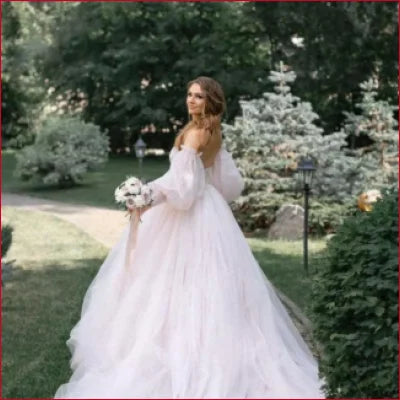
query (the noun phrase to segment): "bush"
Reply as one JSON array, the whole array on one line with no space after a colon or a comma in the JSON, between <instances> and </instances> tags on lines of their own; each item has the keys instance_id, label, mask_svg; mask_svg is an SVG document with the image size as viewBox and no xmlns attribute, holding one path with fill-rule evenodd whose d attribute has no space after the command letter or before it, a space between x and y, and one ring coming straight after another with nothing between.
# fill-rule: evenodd
<instances>
[{"instance_id":1,"label":"bush","mask_svg":"<svg viewBox=\"0 0 400 400\"><path fill-rule=\"evenodd\" d=\"M329 241L319 266L319 271L313 279L312 292L312 312L316 337L323 349L320 365L321 373L326 377L327 397L390 398L398 398L397 372L398 292L398 260L397 249L398 227L398 191L390 190L385 193L383 199L377 202L370 213L359 212L345 220L335 236Z\"/></svg>"},{"instance_id":2,"label":"bush","mask_svg":"<svg viewBox=\"0 0 400 400\"><path fill-rule=\"evenodd\" d=\"M309 220L309 232L314 235L321 236L329 233L333 233L337 231L347 217L351 216L356 214L358 209L357 206L356 197L352 200L348 200L342 203L332 201L332 199L325 198L317 198L311 197L310 201Z\"/></svg>"},{"instance_id":3,"label":"bush","mask_svg":"<svg viewBox=\"0 0 400 400\"><path fill-rule=\"evenodd\" d=\"M255 193L254 197L252 193L248 195L249 201L242 202L240 197L233 205L232 209L237 220L242 229L247 232L267 231L274 220L276 212L285 203L297 204L304 208L304 202L303 197L291 198L289 196L275 193L265 193L261 199L259 193ZM332 202L332 199L317 198L313 196L310 198L309 221L309 233L316 236L322 236L326 234L335 232L343 222L345 218L357 212L356 198L343 204L336 202Z\"/></svg>"},{"instance_id":4,"label":"bush","mask_svg":"<svg viewBox=\"0 0 400 400\"><path fill-rule=\"evenodd\" d=\"M95 170L108 160L108 136L92 123L86 123L75 117L53 117L48 119L38 134L34 145L23 148L17 156L16 176L24 180L37 179L46 184L56 184L60 186L71 186L81 181L86 171Z\"/></svg>"},{"instance_id":5,"label":"bush","mask_svg":"<svg viewBox=\"0 0 400 400\"><path fill-rule=\"evenodd\" d=\"M3 259L6 255L10 247L12 242L12 238L13 228L9 225L3 225L1 231L2 235L1 252L1 256Z\"/></svg>"}]
</instances>

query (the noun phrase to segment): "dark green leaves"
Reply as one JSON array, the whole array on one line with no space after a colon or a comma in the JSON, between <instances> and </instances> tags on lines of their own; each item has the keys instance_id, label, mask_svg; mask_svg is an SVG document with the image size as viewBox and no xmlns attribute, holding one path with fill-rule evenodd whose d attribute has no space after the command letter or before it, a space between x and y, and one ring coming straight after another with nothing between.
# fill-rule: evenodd
<instances>
[{"instance_id":1,"label":"dark green leaves","mask_svg":"<svg viewBox=\"0 0 400 400\"><path fill-rule=\"evenodd\" d=\"M319 271L314 280L312 293L315 335L325 349L320 364L321 371L326 377L329 397L379 397L398 398L397 374L398 292L398 264L397 260L398 214L398 194L393 189L386 192L383 199L377 202L371 213L358 213L354 216L347 218L337 233L329 242L319 267Z\"/></svg>"}]
</instances>

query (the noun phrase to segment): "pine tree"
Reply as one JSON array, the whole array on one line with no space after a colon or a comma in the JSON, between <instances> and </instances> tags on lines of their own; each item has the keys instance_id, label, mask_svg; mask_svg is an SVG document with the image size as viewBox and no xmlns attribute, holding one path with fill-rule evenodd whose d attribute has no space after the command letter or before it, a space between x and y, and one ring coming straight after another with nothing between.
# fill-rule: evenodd
<instances>
[{"instance_id":1,"label":"pine tree","mask_svg":"<svg viewBox=\"0 0 400 400\"><path fill-rule=\"evenodd\" d=\"M245 179L246 190L236 204L241 210L250 211L249 217L254 220L256 226L265 227L269 225L277 208L285 202L294 200L296 193L300 188L296 183L296 171L298 163L302 157L309 157L313 159L317 169L313 185L313 194L327 198L333 202L343 202L357 190L357 160L346 155L343 149L346 145L346 133L338 132L328 136L323 136L323 130L313 122L319 118L309 102L302 102L300 98L292 95L290 85L296 78L296 74L281 62L279 71L272 71L268 79L273 83L275 92L263 94L263 98L240 102L243 116L236 118L233 126L224 125L224 137L228 150L232 152Z\"/></svg>"},{"instance_id":2,"label":"pine tree","mask_svg":"<svg viewBox=\"0 0 400 400\"><path fill-rule=\"evenodd\" d=\"M386 186L391 185L396 183L398 179L398 122L393 116L393 111L399 107L390 105L388 101L375 99L377 98L378 80L374 77L360 84L362 91L362 101L355 105L361 110L361 114L357 114L345 112L346 118L345 124L343 130L348 137L352 138L366 136L372 144L365 147L354 150L354 152L360 160L360 178L362 182L363 190L372 189L381 189Z\"/></svg>"}]
</instances>

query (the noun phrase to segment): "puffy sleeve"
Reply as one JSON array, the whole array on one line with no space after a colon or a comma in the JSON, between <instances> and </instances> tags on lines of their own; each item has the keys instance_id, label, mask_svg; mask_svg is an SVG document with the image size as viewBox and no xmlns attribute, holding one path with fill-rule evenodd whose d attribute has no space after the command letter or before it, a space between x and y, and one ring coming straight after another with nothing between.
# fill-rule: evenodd
<instances>
[{"instance_id":1,"label":"puffy sleeve","mask_svg":"<svg viewBox=\"0 0 400 400\"><path fill-rule=\"evenodd\" d=\"M190 208L197 197L203 193L205 186L205 170L199 154L194 148L188 146L182 145L182 150L176 152L172 158L169 170L161 177L148 183L152 190L153 206L157 205L163 202L167 202L173 207L180 210L186 210Z\"/></svg>"},{"instance_id":2,"label":"puffy sleeve","mask_svg":"<svg viewBox=\"0 0 400 400\"><path fill-rule=\"evenodd\" d=\"M227 202L232 202L238 198L244 188L244 181L230 153L222 146L217 154L213 165L209 171L211 182L216 189L220 192Z\"/></svg>"}]
</instances>

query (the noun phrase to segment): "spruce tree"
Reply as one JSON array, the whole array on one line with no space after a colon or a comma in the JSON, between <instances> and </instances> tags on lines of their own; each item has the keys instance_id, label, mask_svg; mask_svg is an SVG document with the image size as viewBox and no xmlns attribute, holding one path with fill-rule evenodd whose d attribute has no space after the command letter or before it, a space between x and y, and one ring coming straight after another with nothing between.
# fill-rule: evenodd
<instances>
[{"instance_id":1,"label":"spruce tree","mask_svg":"<svg viewBox=\"0 0 400 400\"><path fill-rule=\"evenodd\" d=\"M318 118L310 103L302 101L291 93L290 85L296 78L296 74L281 62L278 71L272 71L267 79L275 85L274 92L266 93L259 99L241 101L242 116L235 119L233 126L224 124L224 135L227 148L233 155L245 179L246 189L236 204L241 210L250 211L247 216L255 221L255 227L267 227L271 221L277 208L285 202L296 202L296 191L302 188L296 183L296 169L301 158L306 157L312 158L317 168L313 185L313 194L333 202L345 202L357 189L358 160L345 154L346 136L345 132L337 132L328 136L323 136L323 130L314 123Z\"/></svg>"},{"instance_id":2,"label":"spruce tree","mask_svg":"<svg viewBox=\"0 0 400 400\"><path fill-rule=\"evenodd\" d=\"M397 120L393 115L393 111L398 110L397 106L390 105L388 101L382 100L377 100L378 79L375 76L360 84L362 91L362 98L361 102L356 104L362 113L358 114L344 112L346 119L343 131L350 139L366 136L371 144L358 149L354 149L354 153L360 160L359 164L360 168L359 172L363 190L374 189L382 189L386 186L394 185L398 179L398 124Z\"/></svg>"}]
</instances>

